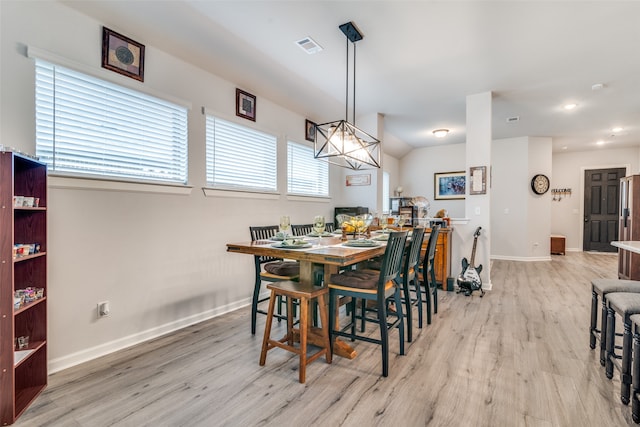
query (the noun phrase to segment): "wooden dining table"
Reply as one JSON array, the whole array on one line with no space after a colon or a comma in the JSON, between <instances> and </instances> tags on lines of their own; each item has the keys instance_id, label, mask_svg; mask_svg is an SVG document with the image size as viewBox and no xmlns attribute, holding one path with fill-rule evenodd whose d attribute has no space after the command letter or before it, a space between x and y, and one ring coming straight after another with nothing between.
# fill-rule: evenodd
<instances>
[{"instance_id":1,"label":"wooden dining table","mask_svg":"<svg viewBox=\"0 0 640 427\"><path fill-rule=\"evenodd\" d=\"M232 243L227 243L227 251L229 252L262 256L267 256L292 260L300 261L300 282L314 284L314 266L322 266L325 278L329 278L333 274L338 272L340 268L360 263L384 254L386 247L386 241L380 241L378 245L371 247L352 247L344 245L340 235L335 236L306 238L312 246L306 248L294 249L285 249L277 247L277 242L270 240L259 240L250 242ZM334 340L334 354L351 359L356 356L355 350L342 340ZM316 337L320 338L319 334L311 333L308 341L313 344Z\"/></svg>"}]
</instances>

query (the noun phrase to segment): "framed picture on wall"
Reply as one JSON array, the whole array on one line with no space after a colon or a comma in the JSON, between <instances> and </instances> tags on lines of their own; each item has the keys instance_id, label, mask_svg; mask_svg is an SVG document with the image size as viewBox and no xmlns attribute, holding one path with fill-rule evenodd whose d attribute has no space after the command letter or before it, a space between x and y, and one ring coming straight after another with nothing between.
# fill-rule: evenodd
<instances>
[{"instance_id":1,"label":"framed picture on wall","mask_svg":"<svg viewBox=\"0 0 640 427\"><path fill-rule=\"evenodd\" d=\"M305 121L305 138L306 140L311 142L315 142L316 134L316 123L313 122L307 119Z\"/></svg>"},{"instance_id":2,"label":"framed picture on wall","mask_svg":"<svg viewBox=\"0 0 640 427\"><path fill-rule=\"evenodd\" d=\"M256 96L237 88L236 89L236 115L255 122L256 120Z\"/></svg>"},{"instance_id":3,"label":"framed picture on wall","mask_svg":"<svg viewBox=\"0 0 640 427\"><path fill-rule=\"evenodd\" d=\"M475 195L486 194L486 166L480 166L476 167L470 167L470 172L469 195Z\"/></svg>"},{"instance_id":4,"label":"framed picture on wall","mask_svg":"<svg viewBox=\"0 0 640 427\"><path fill-rule=\"evenodd\" d=\"M441 200L464 199L466 190L466 176L464 171L455 172L434 173L434 200Z\"/></svg>"},{"instance_id":5,"label":"framed picture on wall","mask_svg":"<svg viewBox=\"0 0 640 427\"><path fill-rule=\"evenodd\" d=\"M103 26L102 55L102 67L140 81L144 81L144 62L145 46L123 35L117 33Z\"/></svg>"}]
</instances>

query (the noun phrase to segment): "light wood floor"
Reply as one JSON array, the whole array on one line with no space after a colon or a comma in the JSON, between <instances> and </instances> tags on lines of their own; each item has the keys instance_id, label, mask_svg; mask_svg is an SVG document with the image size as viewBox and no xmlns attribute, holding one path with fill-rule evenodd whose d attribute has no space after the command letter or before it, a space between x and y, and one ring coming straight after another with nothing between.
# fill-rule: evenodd
<instances>
[{"instance_id":1,"label":"light wood floor","mask_svg":"<svg viewBox=\"0 0 640 427\"><path fill-rule=\"evenodd\" d=\"M595 351L588 347L588 331L591 278L616 276L616 256L600 254L569 253L565 256L553 256L552 262L530 262L494 261L492 272L493 290L483 297L441 292L440 309L431 326L414 331L414 342L407 346L407 356L397 356L397 337L394 332L389 378L381 377L379 347L361 341L355 344L359 355L354 361L336 357L330 366L321 359L308 366L306 385L297 383L297 358L279 349L269 351L266 367L258 366L261 336L251 337L248 307L126 350L51 375L49 387L15 425L20 426L285 426L392 426L613 426L632 425L629 407L620 404L618 371L611 382L606 378Z\"/></svg>"}]
</instances>

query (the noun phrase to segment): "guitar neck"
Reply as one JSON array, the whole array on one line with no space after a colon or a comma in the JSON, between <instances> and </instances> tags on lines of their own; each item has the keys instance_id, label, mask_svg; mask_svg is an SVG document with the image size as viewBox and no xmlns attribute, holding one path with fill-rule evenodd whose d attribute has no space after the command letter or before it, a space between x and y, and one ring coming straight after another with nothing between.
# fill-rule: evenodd
<instances>
[{"instance_id":1,"label":"guitar neck","mask_svg":"<svg viewBox=\"0 0 640 427\"><path fill-rule=\"evenodd\" d=\"M478 238L479 237L475 236L473 245L471 258L470 260L470 264L473 268L475 265L475 259L477 243Z\"/></svg>"}]
</instances>

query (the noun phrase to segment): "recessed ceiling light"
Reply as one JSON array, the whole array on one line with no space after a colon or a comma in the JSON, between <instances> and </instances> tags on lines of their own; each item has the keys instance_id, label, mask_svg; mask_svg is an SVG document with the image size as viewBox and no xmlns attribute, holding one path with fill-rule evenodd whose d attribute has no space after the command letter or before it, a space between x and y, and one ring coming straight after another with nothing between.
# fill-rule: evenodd
<instances>
[{"instance_id":1,"label":"recessed ceiling light","mask_svg":"<svg viewBox=\"0 0 640 427\"><path fill-rule=\"evenodd\" d=\"M449 130L447 129L437 129L433 131L434 136L441 138L446 137L449 132Z\"/></svg>"},{"instance_id":2,"label":"recessed ceiling light","mask_svg":"<svg viewBox=\"0 0 640 427\"><path fill-rule=\"evenodd\" d=\"M563 145L562 150L567 150L568 148L568 146L564 146Z\"/></svg>"},{"instance_id":3,"label":"recessed ceiling light","mask_svg":"<svg viewBox=\"0 0 640 427\"><path fill-rule=\"evenodd\" d=\"M575 103L568 103L570 104L566 104L562 107L566 110L572 110L576 108L577 106L577 104Z\"/></svg>"},{"instance_id":4,"label":"recessed ceiling light","mask_svg":"<svg viewBox=\"0 0 640 427\"><path fill-rule=\"evenodd\" d=\"M622 130L623 132L623 128L621 127L614 127L613 129L612 127L612 132L617 133L621 132Z\"/></svg>"},{"instance_id":5,"label":"recessed ceiling light","mask_svg":"<svg viewBox=\"0 0 640 427\"><path fill-rule=\"evenodd\" d=\"M605 143L605 141L603 140L599 140L595 143L598 145L604 145Z\"/></svg>"}]
</instances>

